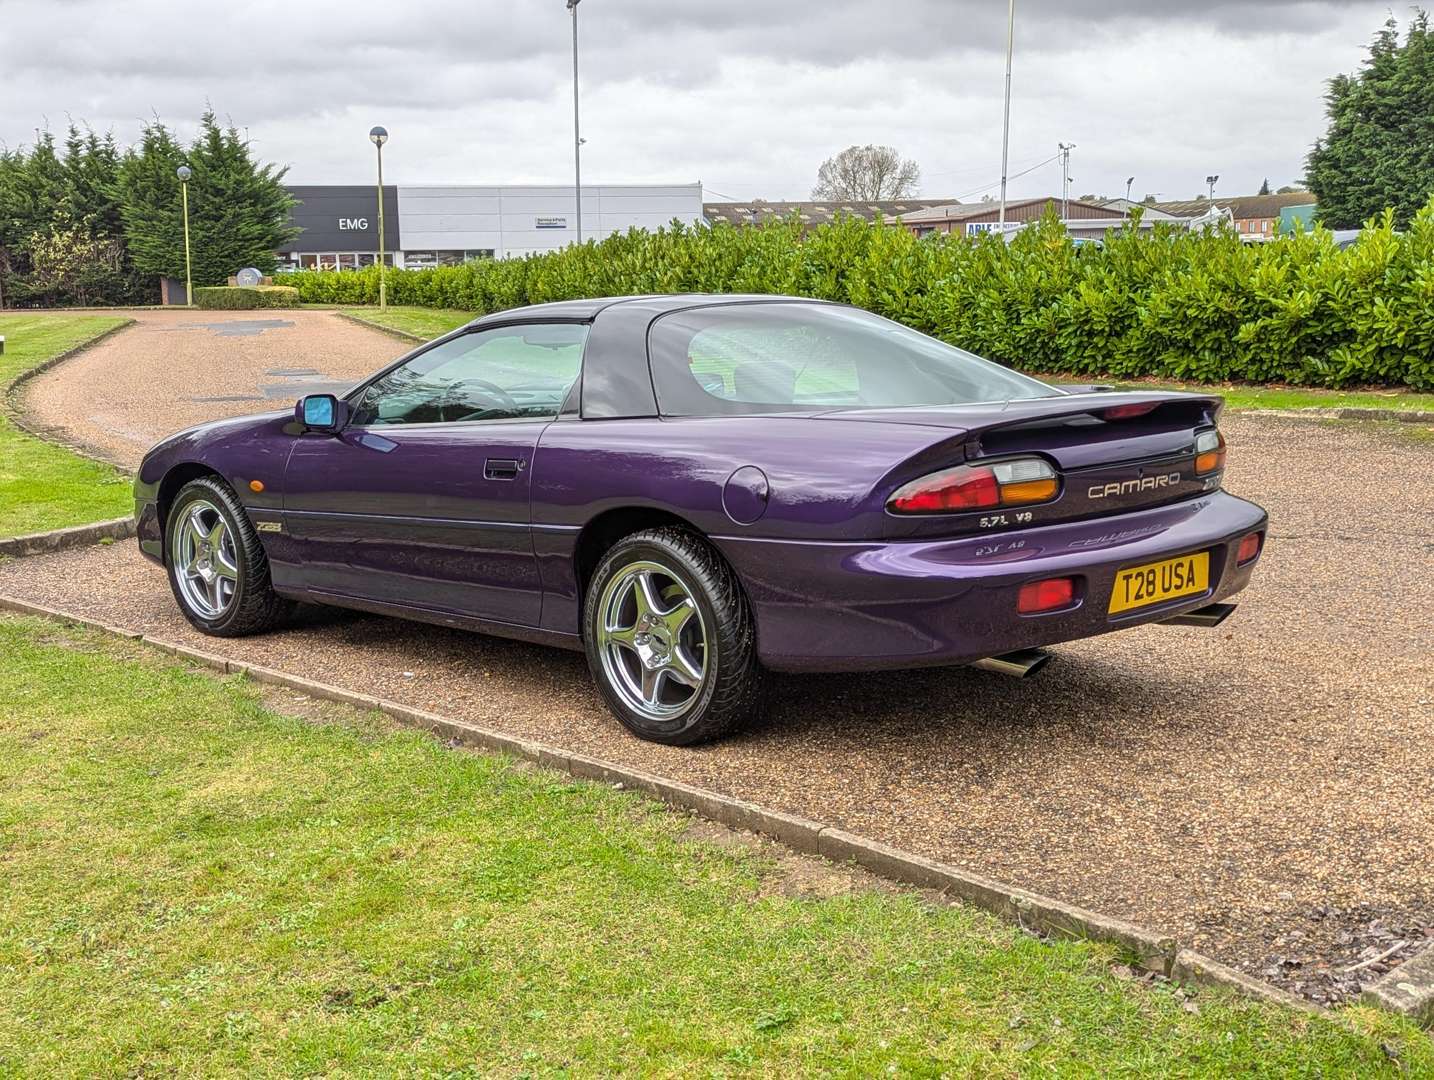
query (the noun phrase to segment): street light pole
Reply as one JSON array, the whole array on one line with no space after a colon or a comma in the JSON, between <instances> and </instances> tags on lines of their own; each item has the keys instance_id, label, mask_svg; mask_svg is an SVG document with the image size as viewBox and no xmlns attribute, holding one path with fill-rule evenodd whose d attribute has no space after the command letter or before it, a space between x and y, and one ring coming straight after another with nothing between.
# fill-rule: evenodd
<instances>
[{"instance_id":1,"label":"street light pole","mask_svg":"<svg viewBox=\"0 0 1434 1080\"><path fill-rule=\"evenodd\" d=\"M1000 233L1004 238L1006 221L1009 149L1013 49L1015 0L1009 0L1008 13L1008 33L1005 75L1003 133L1001 181L999 224Z\"/></svg>"},{"instance_id":2,"label":"street light pole","mask_svg":"<svg viewBox=\"0 0 1434 1080\"><path fill-rule=\"evenodd\" d=\"M1218 174L1205 177L1209 188L1208 201L1213 202L1213 195L1216 184L1220 178Z\"/></svg>"},{"instance_id":3,"label":"street light pole","mask_svg":"<svg viewBox=\"0 0 1434 1080\"><path fill-rule=\"evenodd\" d=\"M1126 200L1128 204L1130 202L1132 188L1135 177L1130 177L1127 181L1127 189Z\"/></svg>"},{"instance_id":4,"label":"street light pole","mask_svg":"<svg viewBox=\"0 0 1434 1080\"><path fill-rule=\"evenodd\" d=\"M1062 172L1062 221L1068 219L1069 187L1070 182L1069 169L1070 152L1075 148L1074 144L1058 143L1061 154Z\"/></svg>"},{"instance_id":5,"label":"street light pole","mask_svg":"<svg viewBox=\"0 0 1434 1080\"><path fill-rule=\"evenodd\" d=\"M380 284L380 311L386 310L386 286L384 201L382 159L382 147L389 137L386 129L381 126L374 126L369 133L370 140L375 144L377 152L377 188L379 249L378 253Z\"/></svg>"},{"instance_id":6,"label":"street light pole","mask_svg":"<svg viewBox=\"0 0 1434 1080\"><path fill-rule=\"evenodd\" d=\"M185 259L186 263L186 307L193 308L192 293L192 270L190 244L189 219L187 192L187 184L192 175L192 170L186 165L181 165L175 172L181 183L183 212Z\"/></svg>"},{"instance_id":7,"label":"street light pole","mask_svg":"<svg viewBox=\"0 0 1434 1080\"><path fill-rule=\"evenodd\" d=\"M582 136L578 128L578 4L580 0L568 0L568 10L572 12L572 186L578 207L578 243L582 243Z\"/></svg>"}]
</instances>

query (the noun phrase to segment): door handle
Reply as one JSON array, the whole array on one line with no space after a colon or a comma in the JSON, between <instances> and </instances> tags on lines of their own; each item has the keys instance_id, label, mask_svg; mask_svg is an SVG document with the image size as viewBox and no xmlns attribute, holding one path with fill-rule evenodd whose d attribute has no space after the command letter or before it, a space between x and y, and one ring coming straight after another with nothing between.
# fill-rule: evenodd
<instances>
[{"instance_id":1,"label":"door handle","mask_svg":"<svg viewBox=\"0 0 1434 1080\"><path fill-rule=\"evenodd\" d=\"M485 462L484 473L485 479L509 481L517 479L523 463L516 459L487 458Z\"/></svg>"}]
</instances>

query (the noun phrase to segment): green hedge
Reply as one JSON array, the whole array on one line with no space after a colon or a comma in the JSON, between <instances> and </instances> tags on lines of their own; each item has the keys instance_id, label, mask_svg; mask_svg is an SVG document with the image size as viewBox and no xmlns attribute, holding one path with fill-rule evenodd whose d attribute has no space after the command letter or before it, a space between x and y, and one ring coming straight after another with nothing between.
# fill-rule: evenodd
<instances>
[{"instance_id":1,"label":"green hedge","mask_svg":"<svg viewBox=\"0 0 1434 1080\"><path fill-rule=\"evenodd\" d=\"M754 228L673 226L652 233L637 230L547 254L426 270L389 270L389 302L487 312L530 303L581 297L678 292L794 294L848 302L885 315L983 355L1027 370L1120 377L1156 376L1182 380L1272 382L1320 386L1379 384L1434 388L1434 203L1433 199L1404 234L1394 232L1390 215L1374 222L1356 245L1341 251L1323 230L1267 244L1243 245L1233 232L1202 236L1162 226L1152 234L1126 230L1111 233L1103 247L1074 245L1053 217L1025 231L1009 245L994 237L972 240L934 236L918 240L904 230L848 218L804 232L795 221ZM355 272L301 272L284 276L306 303L376 304L377 267Z\"/></svg>"},{"instance_id":2,"label":"green hedge","mask_svg":"<svg viewBox=\"0 0 1434 1080\"><path fill-rule=\"evenodd\" d=\"M194 303L198 308L230 310L242 310L298 307L301 301L301 290L291 285L278 286L232 287L200 287L193 290Z\"/></svg>"}]
</instances>

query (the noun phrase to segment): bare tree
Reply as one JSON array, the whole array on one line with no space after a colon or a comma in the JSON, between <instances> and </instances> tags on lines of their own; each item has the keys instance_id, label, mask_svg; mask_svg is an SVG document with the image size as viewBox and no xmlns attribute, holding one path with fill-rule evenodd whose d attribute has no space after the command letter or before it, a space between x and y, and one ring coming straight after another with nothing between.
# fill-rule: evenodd
<instances>
[{"instance_id":1,"label":"bare tree","mask_svg":"<svg viewBox=\"0 0 1434 1080\"><path fill-rule=\"evenodd\" d=\"M810 195L815 200L854 200L871 201L901 198L913 195L917 189L921 171L914 160L902 158L894 147L873 145L859 146L853 145L823 163L819 169L817 183Z\"/></svg>"}]
</instances>

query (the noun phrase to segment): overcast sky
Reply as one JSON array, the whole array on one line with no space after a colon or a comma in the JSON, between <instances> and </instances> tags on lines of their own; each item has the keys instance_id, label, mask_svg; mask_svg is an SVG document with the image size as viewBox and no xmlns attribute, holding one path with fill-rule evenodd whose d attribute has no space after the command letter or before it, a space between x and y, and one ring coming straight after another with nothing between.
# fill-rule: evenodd
<instances>
[{"instance_id":1,"label":"overcast sky","mask_svg":"<svg viewBox=\"0 0 1434 1080\"><path fill-rule=\"evenodd\" d=\"M292 183L355 183L372 176L371 124L387 125L386 179L396 182L570 182L572 173L571 22L562 0L231 0L183 5L161 0L0 0L0 142L28 144L39 124L61 133L71 116L129 143L153 113L188 137L206 101L248 133L260 157L288 164ZM580 14L585 182L704 182L710 198L806 198L822 159L852 143L889 143L920 163L923 195L977 199L999 181L1006 0L582 0ZM1073 193L1121 194L1132 173L1136 197L1193 198L1213 171L1226 195L1254 192L1266 176L1277 187L1301 177L1305 152L1323 128L1322 93L1329 76L1356 69L1391 5L1358 1L1018 0L1010 167L1013 174L1055 155L1057 141L1073 142ZM1059 191L1060 170L1051 162L1011 182L1016 196Z\"/></svg>"}]
</instances>

